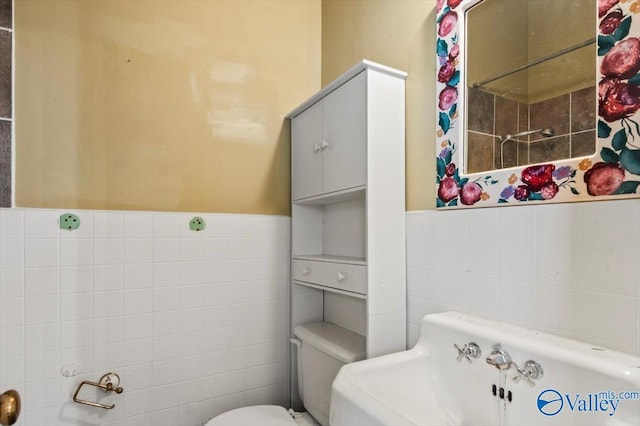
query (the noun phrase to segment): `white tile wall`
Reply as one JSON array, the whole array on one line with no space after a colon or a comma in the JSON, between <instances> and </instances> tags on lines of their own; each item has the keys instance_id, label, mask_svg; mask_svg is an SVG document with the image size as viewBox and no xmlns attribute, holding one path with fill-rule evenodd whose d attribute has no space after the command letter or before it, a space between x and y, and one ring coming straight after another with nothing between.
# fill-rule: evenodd
<instances>
[{"instance_id":1,"label":"white tile wall","mask_svg":"<svg viewBox=\"0 0 640 426\"><path fill-rule=\"evenodd\" d=\"M288 323L289 217L250 215L202 214L208 226L203 232L190 231L188 225L194 214L176 213L75 211L82 223L77 231L60 231L56 220L63 211L32 209L1 209L0 214L0 389L17 388L23 396L23 412L19 425L151 425L199 425L223 411L249 404L288 404ZM125 392L103 400L117 404L113 411L100 410L70 402L76 385L82 380L95 380L110 370L120 374ZM60 371L64 364L79 369L79 376L63 377Z\"/></svg>"},{"instance_id":2,"label":"white tile wall","mask_svg":"<svg viewBox=\"0 0 640 426\"><path fill-rule=\"evenodd\" d=\"M408 347L413 346L418 337L419 321L426 314L450 310L456 310L544 331L640 355L640 216L640 200L615 200L617 201L445 211L407 212L408 302Z\"/></svg>"}]
</instances>

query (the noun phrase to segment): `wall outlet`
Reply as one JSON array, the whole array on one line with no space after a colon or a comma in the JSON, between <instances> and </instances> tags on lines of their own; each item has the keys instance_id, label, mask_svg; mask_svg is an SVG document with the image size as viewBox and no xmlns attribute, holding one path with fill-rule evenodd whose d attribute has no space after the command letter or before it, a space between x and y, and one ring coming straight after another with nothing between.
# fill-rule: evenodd
<instances>
[{"instance_id":1,"label":"wall outlet","mask_svg":"<svg viewBox=\"0 0 640 426\"><path fill-rule=\"evenodd\" d=\"M205 229L206 228L206 224L203 218L202 217L198 217L196 216L190 221L189 226L192 231L201 231Z\"/></svg>"},{"instance_id":2,"label":"wall outlet","mask_svg":"<svg viewBox=\"0 0 640 426\"><path fill-rule=\"evenodd\" d=\"M60 230L61 229L70 231L78 229L80 226L80 220L78 216L74 214L70 213L65 213L60 216L59 221Z\"/></svg>"}]
</instances>

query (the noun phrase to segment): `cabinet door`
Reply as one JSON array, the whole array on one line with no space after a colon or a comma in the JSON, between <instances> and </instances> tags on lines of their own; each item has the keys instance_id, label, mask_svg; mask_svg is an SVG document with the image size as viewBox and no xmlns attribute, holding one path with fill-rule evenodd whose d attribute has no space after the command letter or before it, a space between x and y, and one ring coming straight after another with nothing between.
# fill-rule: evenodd
<instances>
[{"instance_id":1,"label":"cabinet door","mask_svg":"<svg viewBox=\"0 0 640 426\"><path fill-rule=\"evenodd\" d=\"M322 100L309 108L292 120L292 155L291 159L292 165L292 199L295 200L312 196L322 193L322 169L323 165L321 145L322 143L323 121Z\"/></svg>"},{"instance_id":2,"label":"cabinet door","mask_svg":"<svg viewBox=\"0 0 640 426\"><path fill-rule=\"evenodd\" d=\"M323 150L324 159L323 166L323 189L325 193L363 185L366 185L366 72L362 72L325 97L323 106L324 122L324 136L327 146Z\"/></svg>"}]
</instances>

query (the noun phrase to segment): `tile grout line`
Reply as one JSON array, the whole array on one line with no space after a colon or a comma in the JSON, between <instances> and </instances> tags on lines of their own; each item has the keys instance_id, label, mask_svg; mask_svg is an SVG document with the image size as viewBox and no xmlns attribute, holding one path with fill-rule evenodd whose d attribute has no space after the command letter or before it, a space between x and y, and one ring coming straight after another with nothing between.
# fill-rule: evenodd
<instances>
[{"instance_id":1,"label":"tile grout line","mask_svg":"<svg viewBox=\"0 0 640 426\"><path fill-rule=\"evenodd\" d=\"M123 227L122 250L122 258L121 263L122 267L120 276L121 280L122 286L120 290L122 295L121 301L122 323L122 338L121 342L122 348L119 355L120 359L119 365L119 369L121 369L121 379L125 378L124 377L124 371L125 367L124 364L125 342L125 332L126 328L125 324L126 320L125 305L125 277L124 279L125 271L125 259L127 235L126 228L126 212L123 212ZM120 415L115 417L121 419L123 415L121 412Z\"/></svg>"},{"instance_id":2,"label":"tile grout line","mask_svg":"<svg viewBox=\"0 0 640 426\"><path fill-rule=\"evenodd\" d=\"M569 158L572 158L572 144L573 136L572 132L573 128L572 123L572 110L573 92L570 92L569 95L569 148Z\"/></svg>"},{"instance_id":3,"label":"tile grout line","mask_svg":"<svg viewBox=\"0 0 640 426\"><path fill-rule=\"evenodd\" d=\"M60 230L60 223L55 223L52 225L56 226L58 251L57 256L57 288L58 310L58 324L57 328L58 338L58 362L56 366L58 371L56 375L58 383L58 390L59 394L58 399L58 403L62 398L63 388L62 371L61 373L62 363L62 350L61 346L62 334L62 308L61 285L62 246L62 240ZM56 210L55 209L56 215L59 219L61 213Z\"/></svg>"},{"instance_id":4,"label":"tile grout line","mask_svg":"<svg viewBox=\"0 0 640 426\"><path fill-rule=\"evenodd\" d=\"M23 390L26 394L26 358L25 354L26 350L26 329L25 325L26 315L26 291L24 290L25 270L26 247L24 235L25 237L25 231L24 210L20 210L21 222L22 255L22 266L21 271L23 288L22 303L23 307L22 312L22 340L23 338L21 354L23 366L22 385L24 386Z\"/></svg>"}]
</instances>

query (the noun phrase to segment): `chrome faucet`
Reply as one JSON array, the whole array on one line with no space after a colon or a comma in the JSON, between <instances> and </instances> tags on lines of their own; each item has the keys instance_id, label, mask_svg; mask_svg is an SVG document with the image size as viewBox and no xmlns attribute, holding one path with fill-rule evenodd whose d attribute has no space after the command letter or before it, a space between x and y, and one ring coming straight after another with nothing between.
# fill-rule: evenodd
<instances>
[{"instance_id":1,"label":"chrome faucet","mask_svg":"<svg viewBox=\"0 0 640 426\"><path fill-rule=\"evenodd\" d=\"M502 349L500 343L494 346L493 350L490 355L486 359L487 363L494 366L500 370L507 370L513 365L513 361L508 353Z\"/></svg>"}]
</instances>

